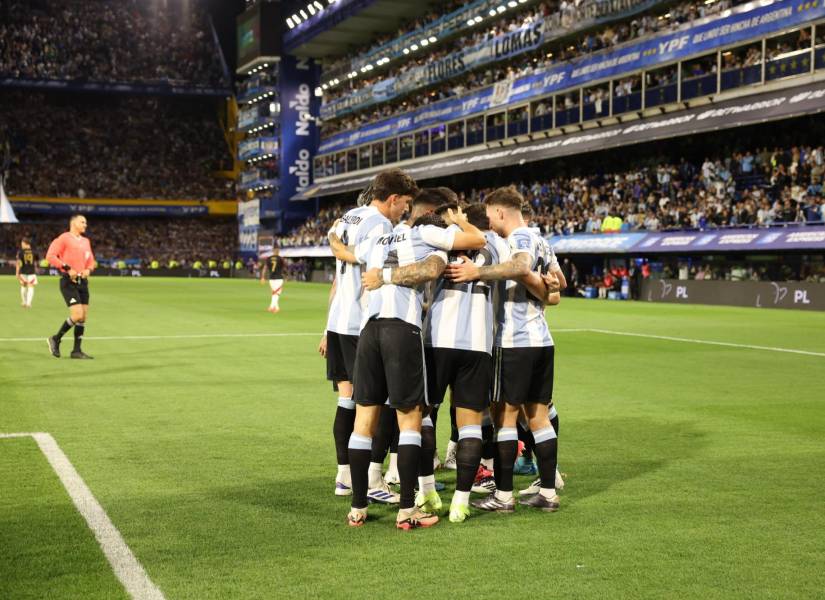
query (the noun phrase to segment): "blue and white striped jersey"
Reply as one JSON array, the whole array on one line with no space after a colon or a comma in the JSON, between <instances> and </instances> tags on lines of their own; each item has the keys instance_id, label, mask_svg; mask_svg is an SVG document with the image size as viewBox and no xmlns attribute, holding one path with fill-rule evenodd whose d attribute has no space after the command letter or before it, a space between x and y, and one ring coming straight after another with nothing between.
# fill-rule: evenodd
<instances>
[{"instance_id":1,"label":"blue and white striped jersey","mask_svg":"<svg viewBox=\"0 0 825 600\"><path fill-rule=\"evenodd\" d=\"M362 294L361 273L361 264L350 264L336 259L336 290L329 309L327 330L346 335L359 335L367 300L366 294ZM364 206L349 210L338 223L334 231L345 245L357 245L369 238L392 232L392 223L374 207Z\"/></svg>"},{"instance_id":2,"label":"blue and white striped jersey","mask_svg":"<svg viewBox=\"0 0 825 600\"><path fill-rule=\"evenodd\" d=\"M524 285L508 279L503 285L497 308L497 319L496 346L506 348L552 346L554 343L545 318L543 303L528 292ZM554 255L549 245L543 237L531 231L526 227L520 227L512 232L507 240L511 257L519 253L527 253L530 258L531 270L540 273L546 273L554 259Z\"/></svg>"},{"instance_id":3,"label":"blue and white striped jersey","mask_svg":"<svg viewBox=\"0 0 825 600\"><path fill-rule=\"evenodd\" d=\"M549 269L545 272L551 272L561 270L556 256L551 246L550 248L551 258ZM540 228L536 227L530 227L529 231L545 239L542 233Z\"/></svg>"},{"instance_id":4,"label":"blue and white striped jersey","mask_svg":"<svg viewBox=\"0 0 825 600\"><path fill-rule=\"evenodd\" d=\"M410 227L404 223L394 228L391 233L368 239L357 246L355 250L356 258L369 269L376 268L394 268L408 265L425 259L434 253L447 263L447 251L451 250L455 236L455 230L431 226ZM420 328L422 324L423 286L410 287L385 284L381 288L369 292L368 307L363 313L362 328L370 318L394 318L403 320Z\"/></svg>"},{"instance_id":5,"label":"blue and white striped jersey","mask_svg":"<svg viewBox=\"0 0 825 600\"><path fill-rule=\"evenodd\" d=\"M492 353L494 332L493 290L496 284L480 281L468 283L456 283L441 277L436 284L431 305L425 320L425 342L427 346ZM493 232L485 232L487 243L483 249L469 255L478 266L499 264L502 251L506 261L508 254L506 242ZM461 260L456 256L451 258L457 262Z\"/></svg>"}]
</instances>

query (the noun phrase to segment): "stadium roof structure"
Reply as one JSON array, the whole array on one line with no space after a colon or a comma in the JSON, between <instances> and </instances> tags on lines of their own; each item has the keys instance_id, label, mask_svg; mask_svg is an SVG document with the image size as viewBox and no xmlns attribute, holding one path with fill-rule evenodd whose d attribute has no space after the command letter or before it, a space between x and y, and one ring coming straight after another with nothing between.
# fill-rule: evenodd
<instances>
[{"instance_id":1,"label":"stadium roof structure","mask_svg":"<svg viewBox=\"0 0 825 600\"><path fill-rule=\"evenodd\" d=\"M328 20L335 21L330 23L323 21L318 23L318 28L310 28L304 33L293 35L287 34L285 41L287 49L294 55L319 59L344 55L353 47L362 45L373 39L376 34L396 31L404 20L426 14L430 9L430 3L420 0L376 0L368 2L354 3L349 14L345 11Z\"/></svg>"},{"instance_id":2,"label":"stadium roof structure","mask_svg":"<svg viewBox=\"0 0 825 600\"><path fill-rule=\"evenodd\" d=\"M825 81L812 84L781 89L761 94L750 95L612 125L581 130L577 127L572 127L560 134L546 136L543 132L532 135L533 139L520 144L512 141L490 143L461 153L440 154L425 160L399 162L354 173L323 178L291 199L304 200L350 192L364 188L378 171L390 167L401 167L419 181L462 173L511 166L553 158L724 129L728 129L811 114L825 112Z\"/></svg>"}]
</instances>

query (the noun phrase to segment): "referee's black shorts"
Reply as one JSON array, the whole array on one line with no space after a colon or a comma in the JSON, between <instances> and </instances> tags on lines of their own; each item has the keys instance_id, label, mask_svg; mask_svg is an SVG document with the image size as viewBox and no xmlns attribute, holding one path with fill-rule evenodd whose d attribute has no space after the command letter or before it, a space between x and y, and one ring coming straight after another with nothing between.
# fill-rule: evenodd
<instances>
[{"instance_id":1,"label":"referee's black shorts","mask_svg":"<svg viewBox=\"0 0 825 600\"><path fill-rule=\"evenodd\" d=\"M328 380L334 382L341 382L345 381L352 382L355 374L355 366L356 352L359 339L358 336L341 334L331 331L327 331L326 335L327 339L327 352L326 356L327 376Z\"/></svg>"},{"instance_id":2,"label":"referee's black shorts","mask_svg":"<svg viewBox=\"0 0 825 600\"><path fill-rule=\"evenodd\" d=\"M493 401L516 405L531 403L549 404L552 400L554 376L554 345L544 347L514 348L495 348L493 357L494 367Z\"/></svg>"},{"instance_id":3,"label":"referee's black shorts","mask_svg":"<svg viewBox=\"0 0 825 600\"><path fill-rule=\"evenodd\" d=\"M355 367L354 391L353 398L357 404L370 406L383 405L389 397L389 404L394 408L406 409L427 403L425 364L424 357L423 339L419 328L400 319L371 319L363 329L359 338Z\"/></svg>"},{"instance_id":4,"label":"referee's black shorts","mask_svg":"<svg viewBox=\"0 0 825 600\"><path fill-rule=\"evenodd\" d=\"M452 390L451 399L454 407L464 408L480 412L489 406L493 371L492 357L485 352L434 347L429 347L425 349L428 396L433 405L442 401L448 387Z\"/></svg>"},{"instance_id":5,"label":"referee's black shorts","mask_svg":"<svg viewBox=\"0 0 825 600\"><path fill-rule=\"evenodd\" d=\"M76 305L89 305L89 296L88 279L78 277L76 280L69 279L68 275L63 275L60 281L60 289L66 304L69 307Z\"/></svg>"}]
</instances>

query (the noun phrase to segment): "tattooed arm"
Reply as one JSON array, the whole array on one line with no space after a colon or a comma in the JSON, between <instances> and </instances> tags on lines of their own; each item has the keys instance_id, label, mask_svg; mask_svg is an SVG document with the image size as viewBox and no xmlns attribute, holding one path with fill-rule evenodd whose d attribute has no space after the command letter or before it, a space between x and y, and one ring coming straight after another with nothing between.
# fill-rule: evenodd
<instances>
[{"instance_id":1,"label":"tattooed arm","mask_svg":"<svg viewBox=\"0 0 825 600\"><path fill-rule=\"evenodd\" d=\"M459 283L477 280L487 281L507 279L516 281L524 285L531 294L546 303L550 293L558 292L558 279L554 276L545 278L530 269L530 256L524 252L519 252L512 256L510 260L499 264L479 267L464 256L462 263L449 265L447 269L447 277Z\"/></svg>"},{"instance_id":2,"label":"tattooed arm","mask_svg":"<svg viewBox=\"0 0 825 600\"><path fill-rule=\"evenodd\" d=\"M487 281L510 279L519 280L528 276L531 272L529 262L530 258L528 254L523 251L512 256L507 262L480 267L465 257L462 257L463 263L452 264L447 267L447 277L455 282L462 283L478 280Z\"/></svg>"},{"instance_id":3,"label":"tattooed arm","mask_svg":"<svg viewBox=\"0 0 825 600\"><path fill-rule=\"evenodd\" d=\"M431 255L422 261L396 268L382 270L377 268L370 269L362 275L362 285L369 290L379 289L384 283L384 271L389 271L390 284L412 287L436 279L444 272L446 265L443 259L437 255Z\"/></svg>"}]
</instances>

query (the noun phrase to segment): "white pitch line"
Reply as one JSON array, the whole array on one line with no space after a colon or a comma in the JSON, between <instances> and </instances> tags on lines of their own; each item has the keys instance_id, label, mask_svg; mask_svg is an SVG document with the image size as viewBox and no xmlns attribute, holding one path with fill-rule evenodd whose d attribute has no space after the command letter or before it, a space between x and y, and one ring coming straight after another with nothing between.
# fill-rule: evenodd
<instances>
[{"instance_id":1,"label":"white pitch line","mask_svg":"<svg viewBox=\"0 0 825 600\"><path fill-rule=\"evenodd\" d=\"M258 337L258 338L277 337L321 336L316 332L290 332L286 333L260 333L238 334L198 334L164 335L124 336L84 336L85 340L103 341L122 340L154 340L179 339L243 338ZM5 342L43 342L47 337L28 337L26 338L0 338L0 343ZM553 332L587 332L592 330L584 328L578 329L554 329Z\"/></svg>"},{"instance_id":2,"label":"white pitch line","mask_svg":"<svg viewBox=\"0 0 825 600\"><path fill-rule=\"evenodd\" d=\"M0 438L33 437L67 491L72 501L85 520L93 533L118 579L131 597L136 600L165 600L163 593L150 579L145 571L103 509L52 436L47 433L0 433Z\"/></svg>"},{"instance_id":3,"label":"white pitch line","mask_svg":"<svg viewBox=\"0 0 825 600\"><path fill-rule=\"evenodd\" d=\"M266 333L222 334L194 334L172 335L117 336L84 336L85 340L105 341L118 340L152 340L175 339L200 339L221 338L280 337L303 336L316 336L320 338L320 334L316 332L311 333L305 332L298 332L294 333ZM0 338L0 343L5 342L41 342L47 339L44 335L40 337L16 338Z\"/></svg>"},{"instance_id":4,"label":"white pitch line","mask_svg":"<svg viewBox=\"0 0 825 600\"><path fill-rule=\"evenodd\" d=\"M612 335L637 337L688 343L700 344L747 349L785 353L799 354L810 356L825 357L825 353L795 349L745 344L708 340L685 338L659 335L617 331L600 329L588 329L592 332Z\"/></svg>"},{"instance_id":5,"label":"white pitch line","mask_svg":"<svg viewBox=\"0 0 825 600\"><path fill-rule=\"evenodd\" d=\"M573 333L582 332L646 338L688 343L722 346L727 347L797 354L810 356L825 357L825 353L795 349L745 344L659 335L590 328L551 328L551 333ZM299 337L304 336L321 336L316 332L289 332L287 333L259 333L194 334L172 335L116 336L85 337L86 340L103 341L132 340L138 341L143 340L208 339L239 338ZM7 342L43 342L46 337L31 337L29 338L0 338L0 343Z\"/></svg>"}]
</instances>

